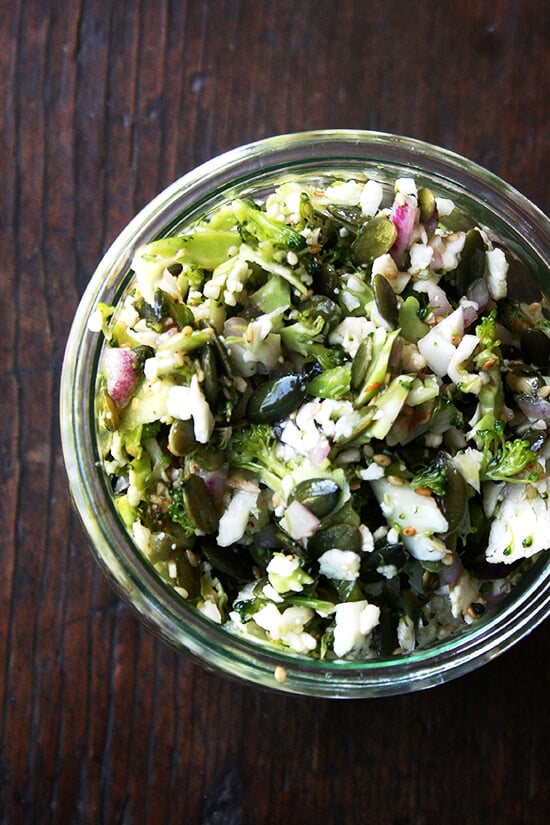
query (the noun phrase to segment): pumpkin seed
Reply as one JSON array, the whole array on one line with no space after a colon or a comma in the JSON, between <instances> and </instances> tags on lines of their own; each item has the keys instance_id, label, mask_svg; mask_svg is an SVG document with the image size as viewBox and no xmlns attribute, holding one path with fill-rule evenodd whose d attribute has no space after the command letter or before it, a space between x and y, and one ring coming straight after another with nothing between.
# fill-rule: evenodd
<instances>
[{"instance_id":1,"label":"pumpkin seed","mask_svg":"<svg viewBox=\"0 0 550 825\"><path fill-rule=\"evenodd\" d=\"M198 566L194 566L189 560L184 550L177 552L175 559L177 575L176 576L176 582L178 586L186 591L189 599L194 599L200 595L200 570Z\"/></svg>"},{"instance_id":2,"label":"pumpkin seed","mask_svg":"<svg viewBox=\"0 0 550 825\"><path fill-rule=\"evenodd\" d=\"M363 223L364 217L360 207L356 206L351 206L332 204L327 207L327 212L339 222L349 228L355 230Z\"/></svg>"},{"instance_id":3,"label":"pumpkin seed","mask_svg":"<svg viewBox=\"0 0 550 825\"><path fill-rule=\"evenodd\" d=\"M197 449L198 445L194 435L194 427L191 419L185 421L176 419L170 427L168 438L168 450L174 455L178 457L189 455Z\"/></svg>"},{"instance_id":4,"label":"pumpkin seed","mask_svg":"<svg viewBox=\"0 0 550 825\"><path fill-rule=\"evenodd\" d=\"M465 519L468 515L468 494L466 482L461 472L449 461L444 459L445 464L446 486L446 492L444 497L441 502L441 509L448 523L448 527L447 534L451 534L463 525Z\"/></svg>"},{"instance_id":5,"label":"pumpkin seed","mask_svg":"<svg viewBox=\"0 0 550 825\"><path fill-rule=\"evenodd\" d=\"M542 369L547 369L550 358L550 340L546 334L540 329L528 328L522 333L520 343L522 353L526 362L534 365Z\"/></svg>"},{"instance_id":6,"label":"pumpkin seed","mask_svg":"<svg viewBox=\"0 0 550 825\"><path fill-rule=\"evenodd\" d=\"M341 494L341 490L338 484L333 480L329 478L313 478L304 480L297 485L292 492L289 498L290 502L296 500L302 504L315 515L319 518L322 518L330 513L337 505Z\"/></svg>"},{"instance_id":7,"label":"pumpkin seed","mask_svg":"<svg viewBox=\"0 0 550 825\"><path fill-rule=\"evenodd\" d=\"M335 548L345 550L360 551L362 546L362 540L361 535L358 529L352 525L345 523L336 524L317 530L311 537L308 542L308 549L316 556L320 556L326 551Z\"/></svg>"},{"instance_id":8,"label":"pumpkin seed","mask_svg":"<svg viewBox=\"0 0 550 825\"><path fill-rule=\"evenodd\" d=\"M351 388L358 389L362 384L372 357L373 344L372 337L367 337L362 340L353 359L351 369Z\"/></svg>"},{"instance_id":9,"label":"pumpkin seed","mask_svg":"<svg viewBox=\"0 0 550 825\"><path fill-rule=\"evenodd\" d=\"M214 568L218 572L229 576L238 581L249 581L251 577L251 560L249 554L242 548L236 546L222 547L211 541L203 541L201 545L201 551L205 558Z\"/></svg>"},{"instance_id":10,"label":"pumpkin seed","mask_svg":"<svg viewBox=\"0 0 550 825\"><path fill-rule=\"evenodd\" d=\"M248 401L247 408L247 417L254 423L273 423L287 416L300 405L306 396L306 388L313 375L305 372L301 374L290 374L267 381L259 385L253 392Z\"/></svg>"},{"instance_id":11,"label":"pumpkin seed","mask_svg":"<svg viewBox=\"0 0 550 825\"><path fill-rule=\"evenodd\" d=\"M467 232L460 260L456 272L456 284L459 295L466 295L469 286L476 280L483 277L485 266L485 247L483 239L480 233L477 229L472 229Z\"/></svg>"},{"instance_id":12,"label":"pumpkin seed","mask_svg":"<svg viewBox=\"0 0 550 825\"><path fill-rule=\"evenodd\" d=\"M425 224L431 220L434 214L436 207L436 202L432 190L427 187L422 187L418 189L418 203L420 210L420 221Z\"/></svg>"},{"instance_id":13,"label":"pumpkin seed","mask_svg":"<svg viewBox=\"0 0 550 825\"><path fill-rule=\"evenodd\" d=\"M220 391L220 380L215 348L213 344L207 344L203 349L201 357L201 366L204 374L203 387L203 391L206 399L211 407L215 407Z\"/></svg>"},{"instance_id":14,"label":"pumpkin seed","mask_svg":"<svg viewBox=\"0 0 550 825\"><path fill-rule=\"evenodd\" d=\"M199 475L192 474L183 482L183 500L187 514L194 526L202 532L207 534L216 532L219 524L219 520L214 503L207 486L204 480Z\"/></svg>"},{"instance_id":15,"label":"pumpkin seed","mask_svg":"<svg viewBox=\"0 0 550 825\"><path fill-rule=\"evenodd\" d=\"M359 231L352 245L352 250L356 260L360 263L370 264L379 256L388 252L394 244L397 238L397 230L394 224L388 217L382 215L373 217L364 224Z\"/></svg>"},{"instance_id":16,"label":"pumpkin seed","mask_svg":"<svg viewBox=\"0 0 550 825\"><path fill-rule=\"evenodd\" d=\"M388 281L383 275L378 273L373 276L372 283L376 305L381 315L393 329L397 327L398 323L398 303L394 291Z\"/></svg>"},{"instance_id":17,"label":"pumpkin seed","mask_svg":"<svg viewBox=\"0 0 550 825\"><path fill-rule=\"evenodd\" d=\"M316 316L321 316L329 325L334 326L341 320L342 311L338 304L328 296L322 295L314 295L300 306L302 311Z\"/></svg>"},{"instance_id":18,"label":"pumpkin seed","mask_svg":"<svg viewBox=\"0 0 550 825\"><path fill-rule=\"evenodd\" d=\"M98 394L98 402L97 406L98 410L98 418L101 425L111 432L116 431L119 427L120 419L118 407L104 387Z\"/></svg>"},{"instance_id":19,"label":"pumpkin seed","mask_svg":"<svg viewBox=\"0 0 550 825\"><path fill-rule=\"evenodd\" d=\"M314 286L316 293L331 298L336 295L340 285L340 280L336 268L331 264L325 262L321 267L314 275Z\"/></svg>"}]
</instances>

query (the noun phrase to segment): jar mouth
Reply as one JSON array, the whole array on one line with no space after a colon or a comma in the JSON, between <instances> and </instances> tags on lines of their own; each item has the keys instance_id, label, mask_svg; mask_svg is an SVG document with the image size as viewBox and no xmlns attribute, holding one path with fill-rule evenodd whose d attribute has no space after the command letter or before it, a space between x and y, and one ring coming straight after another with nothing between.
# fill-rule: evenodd
<instances>
[{"instance_id":1,"label":"jar mouth","mask_svg":"<svg viewBox=\"0 0 550 825\"><path fill-rule=\"evenodd\" d=\"M542 557L496 610L441 641L405 654L362 661L319 661L254 643L208 621L164 583L134 544L117 513L103 472L95 428L95 388L102 346L101 338L87 331L89 318L99 302L116 304L127 288L133 254L139 245L172 232L182 221L187 223L235 193L269 187L283 176L369 172L392 178L406 171L423 183L431 182L477 220L487 223L517 259L518 273L533 272L537 288L550 295L550 221L534 204L490 172L453 152L413 139L383 133L345 130L322 130L274 137L236 148L192 170L161 192L128 224L101 260L78 306L66 346L62 373L60 409L63 453L73 502L94 556L113 586L150 629L175 648L186 652L205 665L263 687L314 696L353 698L398 694L433 686L471 671L502 653L541 623L550 611L550 563ZM273 676L277 666L285 669L286 680L280 684Z\"/></svg>"}]
</instances>

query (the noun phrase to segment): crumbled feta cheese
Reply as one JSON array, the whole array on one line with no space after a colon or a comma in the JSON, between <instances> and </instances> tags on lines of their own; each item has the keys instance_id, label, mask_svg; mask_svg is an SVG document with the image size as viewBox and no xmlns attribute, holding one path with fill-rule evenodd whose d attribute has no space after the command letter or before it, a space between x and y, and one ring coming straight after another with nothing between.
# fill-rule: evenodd
<instances>
[{"instance_id":1,"label":"crumbled feta cheese","mask_svg":"<svg viewBox=\"0 0 550 825\"><path fill-rule=\"evenodd\" d=\"M222 624L222 617L219 608L213 600L207 599L197 603L197 610L202 614L212 621L218 624Z\"/></svg>"},{"instance_id":2,"label":"crumbled feta cheese","mask_svg":"<svg viewBox=\"0 0 550 825\"><path fill-rule=\"evenodd\" d=\"M468 571L464 571L460 576L456 583L450 586L449 591L449 596L452 614L454 618L463 617L469 624L471 621L468 610L472 604L481 600L477 587L472 577Z\"/></svg>"},{"instance_id":3,"label":"crumbled feta cheese","mask_svg":"<svg viewBox=\"0 0 550 825\"><path fill-rule=\"evenodd\" d=\"M312 583L313 579L301 568L299 558L292 554L274 553L266 569L269 581L278 593L285 593L290 591L297 592L302 592L304 584Z\"/></svg>"},{"instance_id":4,"label":"crumbled feta cheese","mask_svg":"<svg viewBox=\"0 0 550 825\"><path fill-rule=\"evenodd\" d=\"M288 607L281 613L275 604L268 604L254 614L254 622L260 627L267 631L272 640L281 642L295 651L300 653L309 652L315 649L317 643L313 636L304 631L304 626L314 617L314 611L306 607Z\"/></svg>"},{"instance_id":5,"label":"crumbled feta cheese","mask_svg":"<svg viewBox=\"0 0 550 825\"><path fill-rule=\"evenodd\" d=\"M364 642L367 635L378 625L380 616L380 609L366 600L347 602L336 605L335 612L334 643L333 647L335 655L340 658Z\"/></svg>"},{"instance_id":6,"label":"crumbled feta cheese","mask_svg":"<svg viewBox=\"0 0 550 825\"><path fill-rule=\"evenodd\" d=\"M507 296L507 286L508 262L502 249L496 248L486 252L486 257L487 269L485 279L490 296L495 300L501 300Z\"/></svg>"},{"instance_id":7,"label":"crumbled feta cheese","mask_svg":"<svg viewBox=\"0 0 550 825\"><path fill-rule=\"evenodd\" d=\"M319 565L320 573L328 578L333 579L349 581L353 581L358 577L360 569L360 556L355 552L334 548L324 552L319 558Z\"/></svg>"},{"instance_id":8,"label":"crumbled feta cheese","mask_svg":"<svg viewBox=\"0 0 550 825\"><path fill-rule=\"evenodd\" d=\"M392 564L385 565L380 565L376 568L376 572L388 579L394 578L398 574L398 570L396 566Z\"/></svg>"},{"instance_id":9,"label":"crumbled feta cheese","mask_svg":"<svg viewBox=\"0 0 550 825\"><path fill-rule=\"evenodd\" d=\"M383 198L383 186L377 181L369 179L365 184L361 193L359 201L363 215L367 217L372 217L377 213Z\"/></svg>"},{"instance_id":10,"label":"crumbled feta cheese","mask_svg":"<svg viewBox=\"0 0 550 825\"><path fill-rule=\"evenodd\" d=\"M416 243L409 248L410 258L410 264L408 268L409 273L414 275L429 269L433 255L433 251L432 247L426 244Z\"/></svg>"},{"instance_id":11,"label":"crumbled feta cheese","mask_svg":"<svg viewBox=\"0 0 550 825\"><path fill-rule=\"evenodd\" d=\"M243 536L246 530L248 523L250 517L255 510L259 493L259 488L256 492L252 492L243 490L238 490L225 509L220 519L217 540L219 546L226 547L238 542Z\"/></svg>"},{"instance_id":12,"label":"crumbled feta cheese","mask_svg":"<svg viewBox=\"0 0 550 825\"><path fill-rule=\"evenodd\" d=\"M362 523L358 528L360 533L362 542L361 547L362 552L369 553L374 550L374 537L368 526Z\"/></svg>"},{"instance_id":13,"label":"crumbled feta cheese","mask_svg":"<svg viewBox=\"0 0 550 825\"><path fill-rule=\"evenodd\" d=\"M395 192L407 196L417 196L417 187L414 178L410 177L404 177L396 179L395 184Z\"/></svg>"},{"instance_id":14,"label":"crumbled feta cheese","mask_svg":"<svg viewBox=\"0 0 550 825\"><path fill-rule=\"evenodd\" d=\"M344 205L355 206L359 204L363 188L362 184L353 180L346 181L337 181L326 188L326 195L330 203Z\"/></svg>"},{"instance_id":15,"label":"crumbled feta cheese","mask_svg":"<svg viewBox=\"0 0 550 825\"><path fill-rule=\"evenodd\" d=\"M151 531L137 519L132 525L132 534L138 547L145 555L149 554L151 547Z\"/></svg>"},{"instance_id":16,"label":"crumbled feta cheese","mask_svg":"<svg viewBox=\"0 0 550 825\"><path fill-rule=\"evenodd\" d=\"M348 317L336 326L329 336L329 343L333 345L340 346L353 358L357 352L360 344L369 334L374 332L376 328L373 322L363 316L359 317Z\"/></svg>"},{"instance_id":17,"label":"crumbled feta cheese","mask_svg":"<svg viewBox=\"0 0 550 825\"><path fill-rule=\"evenodd\" d=\"M400 617L397 630L398 643L402 650L409 652L414 650L416 642L415 626L413 621L409 616L405 615Z\"/></svg>"},{"instance_id":18,"label":"crumbled feta cheese","mask_svg":"<svg viewBox=\"0 0 550 825\"><path fill-rule=\"evenodd\" d=\"M398 527L402 530L408 527L420 534L445 533L448 528L448 523L433 497L419 494L407 484L394 484L388 477L370 482L386 519L389 523Z\"/></svg>"},{"instance_id":19,"label":"crumbled feta cheese","mask_svg":"<svg viewBox=\"0 0 550 825\"><path fill-rule=\"evenodd\" d=\"M193 375L189 386L172 386L168 394L167 403L167 410L169 415L176 419L185 420L193 419L195 439L200 443L207 443L213 431L215 424L215 420L199 384L197 376Z\"/></svg>"},{"instance_id":20,"label":"crumbled feta cheese","mask_svg":"<svg viewBox=\"0 0 550 825\"><path fill-rule=\"evenodd\" d=\"M464 232L457 232L443 237L439 236L433 241L434 246L439 239L438 251L441 257L441 262L440 269L446 272L454 270L458 265L466 236Z\"/></svg>"},{"instance_id":21,"label":"crumbled feta cheese","mask_svg":"<svg viewBox=\"0 0 550 825\"><path fill-rule=\"evenodd\" d=\"M365 469L361 469L357 470L357 475L362 479L368 481L379 479L384 477L385 473L384 468L379 465L375 462L371 462Z\"/></svg>"},{"instance_id":22,"label":"crumbled feta cheese","mask_svg":"<svg viewBox=\"0 0 550 825\"><path fill-rule=\"evenodd\" d=\"M454 202L450 199L436 196L435 200L436 202L437 213L441 217L447 216L451 214L455 207Z\"/></svg>"}]
</instances>

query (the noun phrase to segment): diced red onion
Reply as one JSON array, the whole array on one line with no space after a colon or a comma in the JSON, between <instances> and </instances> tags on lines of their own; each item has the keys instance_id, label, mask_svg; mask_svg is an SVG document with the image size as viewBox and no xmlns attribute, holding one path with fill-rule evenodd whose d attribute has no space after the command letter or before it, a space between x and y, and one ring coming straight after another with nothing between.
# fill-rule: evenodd
<instances>
[{"instance_id":1,"label":"diced red onion","mask_svg":"<svg viewBox=\"0 0 550 825\"><path fill-rule=\"evenodd\" d=\"M391 251L397 261L401 261L404 253L410 246L411 239L419 211L416 205L416 199L398 195L392 207L390 217L397 230L397 238Z\"/></svg>"},{"instance_id":2,"label":"diced red onion","mask_svg":"<svg viewBox=\"0 0 550 825\"><path fill-rule=\"evenodd\" d=\"M123 408L130 400L139 379L139 372L136 368L138 360L133 351L128 348L116 347L107 349L105 355L105 369L107 392L119 408Z\"/></svg>"},{"instance_id":3,"label":"diced red onion","mask_svg":"<svg viewBox=\"0 0 550 825\"><path fill-rule=\"evenodd\" d=\"M464 571L464 568L459 557L455 553L452 564L444 566L440 572L439 577L441 586L452 586L456 583Z\"/></svg>"},{"instance_id":4,"label":"diced red onion","mask_svg":"<svg viewBox=\"0 0 550 825\"><path fill-rule=\"evenodd\" d=\"M546 399L535 396L522 395L517 398L518 406L530 421L541 420L550 420L550 402Z\"/></svg>"},{"instance_id":5,"label":"diced red onion","mask_svg":"<svg viewBox=\"0 0 550 825\"><path fill-rule=\"evenodd\" d=\"M489 301L489 294L486 282L483 278L478 278L471 283L467 290L466 296L468 299L477 303L479 309L482 310L486 307Z\"/></svg>"}]
</instances>

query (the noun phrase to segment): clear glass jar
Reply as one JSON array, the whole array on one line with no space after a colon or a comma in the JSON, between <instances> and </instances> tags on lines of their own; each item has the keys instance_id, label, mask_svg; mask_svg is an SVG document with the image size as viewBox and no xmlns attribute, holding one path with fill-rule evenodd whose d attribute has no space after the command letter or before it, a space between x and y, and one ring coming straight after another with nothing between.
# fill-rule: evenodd
<instances>
[{"instance_id":1,"label":"clear glass jar","mask_svg":"<svg viewBox=\"0 0 550 825\"><path fill-rule=\"evenodd\" d=\"M67 343L61 383L61 429L63 450L72 498L95 557L120 595L152 630L178 650L187 652L204 665L260 686L313 696L356 698L397 694L434 686L473 670L506 650L533 629L548 615L550 608L550 553L539 560L510 596L469 627L429 647L387 659L374 659L362 662L319 661L268 649L218 627L181 599L154 572L130 538L115 509L97 449L94 397L98 365L103 344L101 336L88 331L87 323L98 302L117 303L131 279L130 262L137 246L173 231L178 225L192 221L237 192L267 190L284 177L315 176L319 173L373 172L379 180L411 175L444 197L452 198L458 208L492 230L516 256L514 276L523 289L526 273L531 273L537 286L550 295L550 221L539 209L502 180L472 162L450 152L415 140L381 133L337 130L300 133L267 139L225 153L183 176L150 202L127 226L101 260L79 304Z\"/></svg>"}]
</instances>

